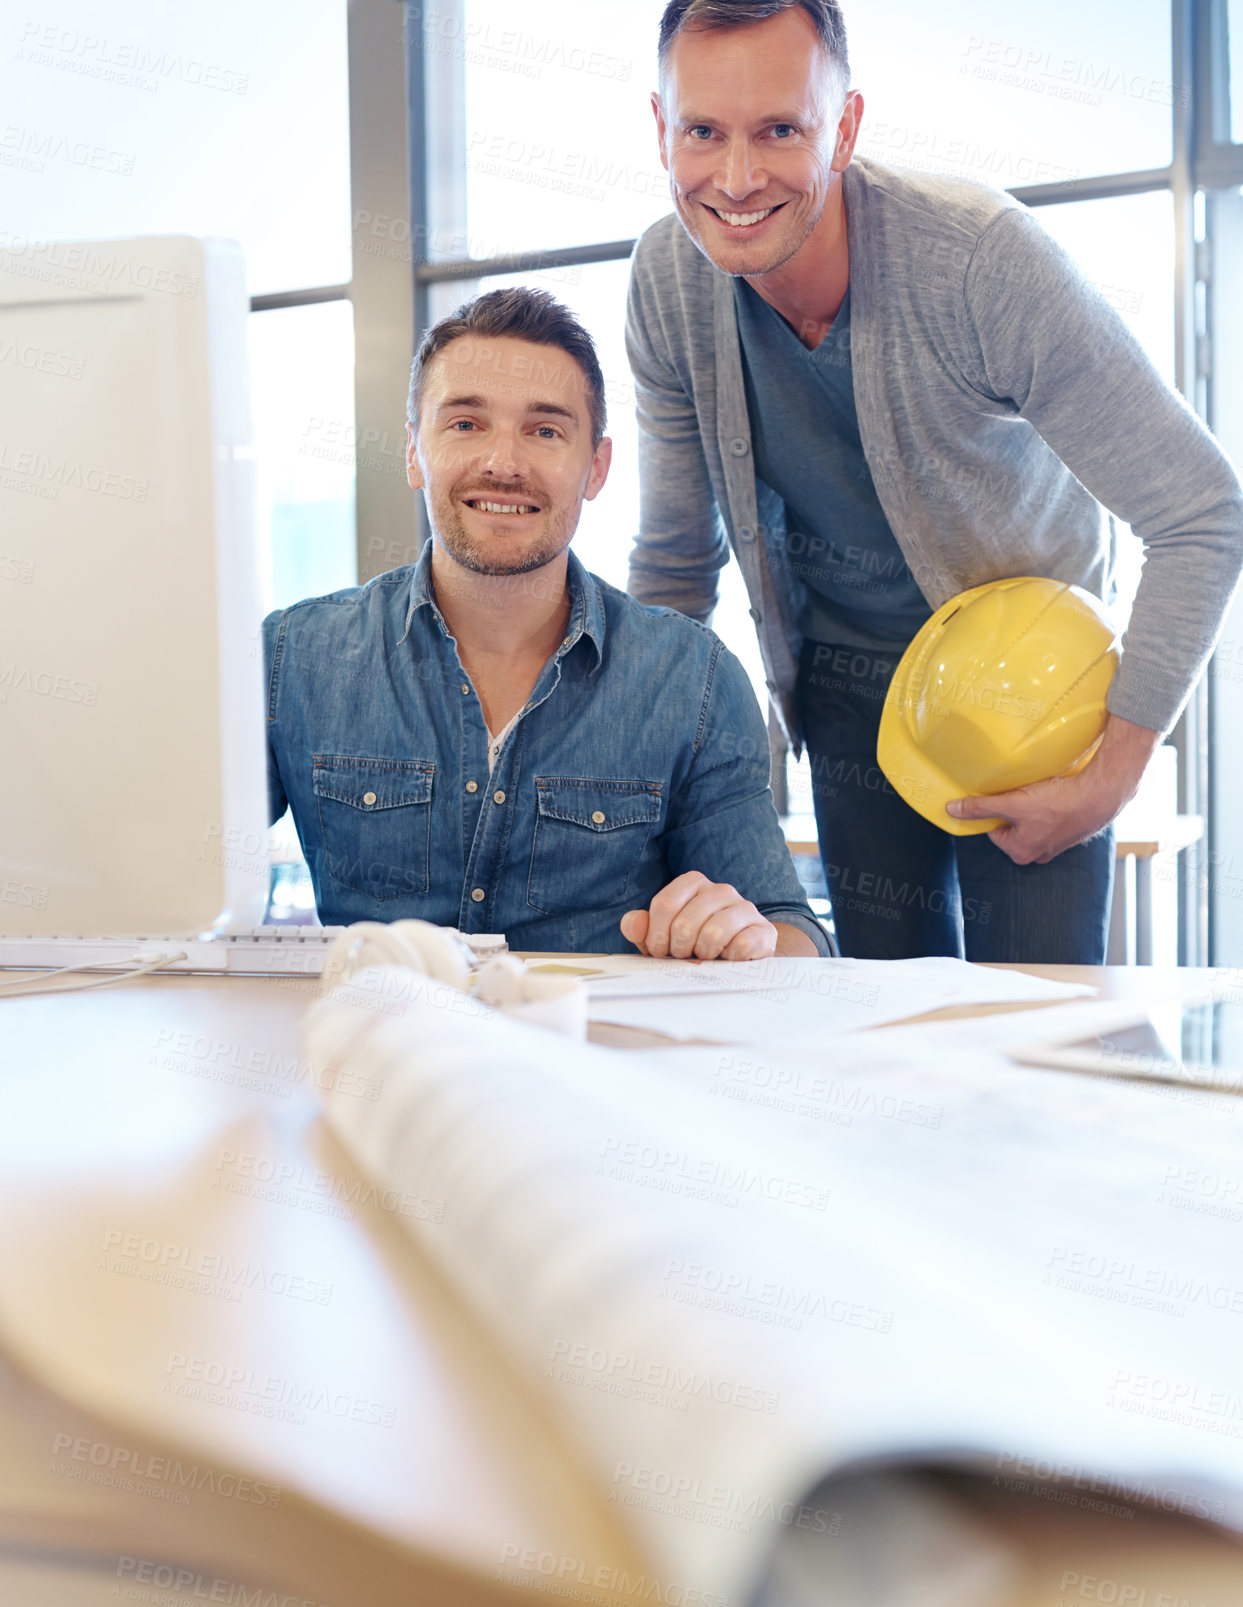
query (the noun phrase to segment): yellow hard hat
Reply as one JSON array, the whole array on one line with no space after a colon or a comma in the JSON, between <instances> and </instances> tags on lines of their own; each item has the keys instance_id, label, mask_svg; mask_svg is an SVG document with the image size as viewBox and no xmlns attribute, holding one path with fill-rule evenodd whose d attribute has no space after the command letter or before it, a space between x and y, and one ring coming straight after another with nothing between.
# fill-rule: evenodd
<instances>
[{"instance_id":1,"label":"yellow hard hat","mask_svg":"<svg viewBox=\"0 0 1243 1607\"><path fill-rule=\"evenodd\" d=\"M1081 588L1055 580L1026 577L994 581L959 594L938 609L919 631L900 660L884 704L878 737L878 765L898 793L921 815L953 835L983 834L1000 826L1000 819L958 820L945 813L951 799L999 793L1080 770L1094 754L1107 719L1106 696L1120 657L1113 628L1101 603Z\"/></svg>"}]
</instances>

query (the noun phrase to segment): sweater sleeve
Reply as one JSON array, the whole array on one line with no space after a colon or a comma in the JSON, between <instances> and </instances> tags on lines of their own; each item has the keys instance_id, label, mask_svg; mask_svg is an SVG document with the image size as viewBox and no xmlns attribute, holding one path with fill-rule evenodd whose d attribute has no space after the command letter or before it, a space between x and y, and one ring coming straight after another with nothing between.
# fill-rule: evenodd
<instances>
[{"instance_id":1,"label":"sweater sleeve","mask_svg":"<svg viewBox=\"0 0 1243 1607\"><path fill-rule=\"evenodd\" d=\"M672 607L706 624L717 602L719 570L728 562L729 550L711 487L694 400L676 376L662 328L652 264L641 240L632 268L627 311L626 346L634 380L639 438L640 527L630 559L628 590L642 603Z\"/></svg>"},{"instance_id":2,"label":"sweater sleeve","mask_svg":"<svg viewBox=\"0 0 1243 1607\"><path fill-rule=\"evenodd\" d=\"M1093 496L1134 531L1144 545L1144 568L1123 646L1123 660L1108 699L1112 713L1157 731L1168 730L1207 663L1243 564L1243 489L1232 466L1203 424L1160 375L1120 317L1081 275L1068 255L1025 210L1003 212L985 231L976 246L964 283L964 322L977 371L967 377L989 400L1012 404Z\"/></svg>"}]
</instances>

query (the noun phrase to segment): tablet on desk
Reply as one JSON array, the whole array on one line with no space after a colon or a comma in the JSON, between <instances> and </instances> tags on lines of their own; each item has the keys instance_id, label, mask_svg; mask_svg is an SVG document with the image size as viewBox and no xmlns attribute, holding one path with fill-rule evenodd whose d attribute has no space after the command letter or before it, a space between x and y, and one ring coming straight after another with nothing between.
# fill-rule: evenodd
<instances>
[{"instance_id":1,"label":"tablet on desk","mask_svg":"<svg viewBox=\"0 0 1243 1607\"><path fill-rule=\"evenodd\" d=\"M1210 999L1165 1001L1093 1034L1012 1049L1010 1058L1025 1064L1108 1077L1181 1085L1222 1093L1243 1095L1243 1003Z\"/></svg>"}]
</instances>

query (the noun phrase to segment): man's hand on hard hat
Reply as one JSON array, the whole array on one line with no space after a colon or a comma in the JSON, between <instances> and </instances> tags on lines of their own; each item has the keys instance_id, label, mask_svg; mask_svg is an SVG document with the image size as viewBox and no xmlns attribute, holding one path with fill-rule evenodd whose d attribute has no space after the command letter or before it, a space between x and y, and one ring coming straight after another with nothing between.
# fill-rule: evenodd
<instances>
[{"instance_id":1,"label":"man's hand on hard hat","mask_svg":"<svg viewBox=\"0 0 1243 1607\"><path fill-rule=\"evenodd\" d=\"M1078 775L1041 782L1006 793L951 801L947 806L948 813L962 819L1003 817L1008 823L987 834L1016 864L1047 863L1065 850L1092 837L1106 827L1135 794L1151 754L1161 740L1161 734L1110 713L1098 752Z\"/></svg>"},{"instance_id":2,"label":"man's hand on hard hat","mask_svg":"<svg viewBox=\"0 0 1243 1607\"><path fill-rule=\"evenodd\" d=\"M648 909L631 911L621 918L621 934L645 955L659 957L741 960L763 959L775 954L815 956L818 952L810 936L793 926L770 922L730 884L715 884L700 872L690 871L678 876L654 897Z\"/></svg>"}]
</instances>

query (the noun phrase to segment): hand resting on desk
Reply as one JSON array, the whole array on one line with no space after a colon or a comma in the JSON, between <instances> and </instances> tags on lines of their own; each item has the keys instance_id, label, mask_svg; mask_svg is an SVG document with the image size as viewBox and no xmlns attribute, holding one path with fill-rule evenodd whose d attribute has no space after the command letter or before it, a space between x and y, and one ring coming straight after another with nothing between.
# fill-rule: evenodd
<instances>
[{"instance_id":1,"label":"hand resting on desk","mask_svg":"<svg viewBox=\"0 0 1243 1607\"><path fill-rule=\"evenodd\" d=\"M653 957L720 959L735 961L764 959L775 954L815 956L818 952L810 937L795 927L769 921L729 883L714 883L698 871L689 871L677 877L654 897L648 910L629 911L620 921L621 934L645 955Z\"/></svg>"}]
</instances>

